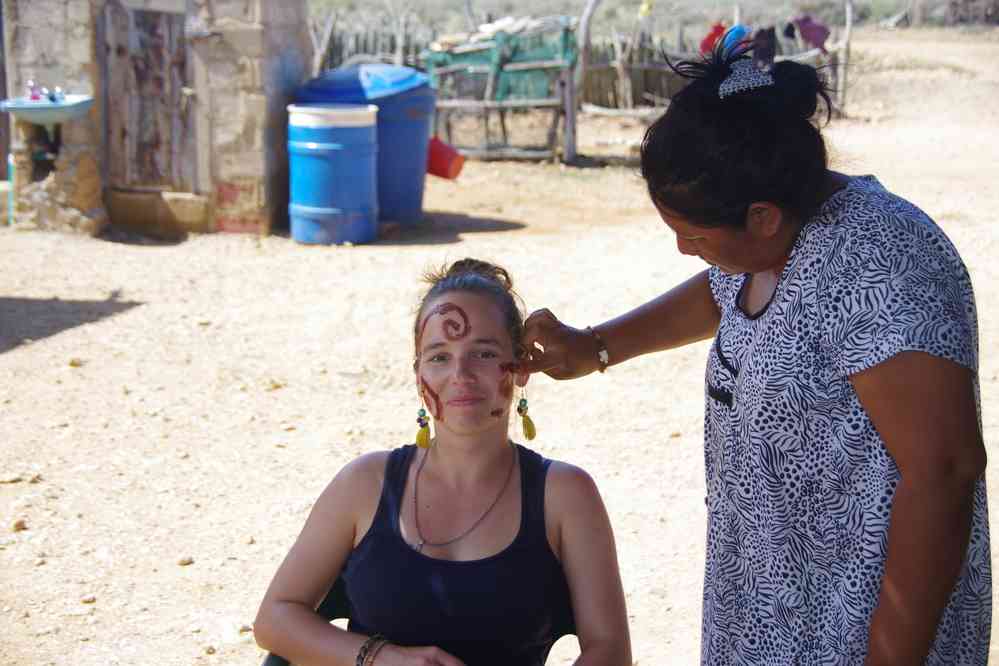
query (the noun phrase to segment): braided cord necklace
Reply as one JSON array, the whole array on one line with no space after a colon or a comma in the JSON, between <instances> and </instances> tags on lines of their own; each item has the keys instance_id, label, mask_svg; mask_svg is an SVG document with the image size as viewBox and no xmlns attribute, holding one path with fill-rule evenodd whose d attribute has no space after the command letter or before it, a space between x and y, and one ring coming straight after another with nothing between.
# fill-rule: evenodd
<instances>
[{"instance_id":1,"label":"braided cord necklace","mask_svg":"<svg viewBox=\"0 0 999 666\"><path fill-rule=\"evenodd\" d=\"M420 475L430 453L428 449L419 463L414 481L414 521L419 542L415 546L416 551L422 553L424 546L429 545L435 547L447 546L464 538L478 527L492 511L504 494L510 482L518 457L518 452L511 440L510 445L513 452L505 481L495 499L480 517L467 529L457 536L447 540L438 542L431 542L424 537L420 526L419 513L418 490Z\"/></svg>"}]
</instances>

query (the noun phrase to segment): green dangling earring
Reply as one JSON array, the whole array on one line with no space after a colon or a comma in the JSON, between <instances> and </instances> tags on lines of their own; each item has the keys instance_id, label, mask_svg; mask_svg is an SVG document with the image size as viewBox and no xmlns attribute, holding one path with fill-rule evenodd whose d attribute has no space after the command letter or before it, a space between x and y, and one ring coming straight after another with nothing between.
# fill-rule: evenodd
<instances>
[{"instance_id":1,"label":"green dangling earring","mask_svg":"<svg viewBox=\"0 0 999 666\"><path fill-rule=\"evenodd\" d=\"M536 435L536 427L532 420L528 414L528 402L526 397L521 397L518 403L517 412L522 420L522 426L524 437L529 441L535 439Z\"/></svg>"},{"instance_id":2,"label":"green dangling earring","mask_svg":"<svg viewBox=\"0 0 999 666\"><path fill-rule=\"evenodd\" d=\"M430 447L430 435L429 420L425 409L421 408L418 412L417 422L419 426L415 441L416 445L420 448L426 449Z\"/></svg>"}]
</instances>

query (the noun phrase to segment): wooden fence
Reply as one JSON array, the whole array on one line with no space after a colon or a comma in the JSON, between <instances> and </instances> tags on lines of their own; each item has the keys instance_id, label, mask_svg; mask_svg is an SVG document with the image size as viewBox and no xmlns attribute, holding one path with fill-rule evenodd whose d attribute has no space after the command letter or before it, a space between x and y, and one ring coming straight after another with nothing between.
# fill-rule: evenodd
<instances>
[{"instance_id":1,"label":"wooden fence","mask_svg":"<svg viewBox=\"0 0 999 666\"><path fill-rule=\"evenodd\" d=\"M322 71L338 67L356 57L370 56L382 62L394 62L397 53L398 37L395 33L387 31L376 31L354 32L335 31L331 38L322 63ZM429 46L429 41L423 41L408 35L404 35L402 47L403 65L423 69L419 59L420 53Z\"/></svg>"},{"instance_id":2,"label":"wooden fence","mask_svg":"<svg viewBox=\"0 0 999 666\"><path fill-rule=\"evenodd\" d=\"M642 106L663 106L687 81L674 73L666 63L663 54L668 53L671 59L690 58L696 54L675 54L675 44L667 40L653 40L647 37L632 50L625 70L631 78L631 104L625 104L621 98L621 87L618 82L618 71L614 63L617 54L614 45L608 40L597 40L591 43L590 59L587 69L586 78L578 92L578 100L584 104L610 108L628 108ZM391 31L365 31L351 32L336 30L331 38L322 63L323 71L360 59L381 62L395 62L399 37ZM419 39L406 34L402 46L403 64L420 69L425 69L419 55L429 46L431 39Z\"/></svg>"}]
</instances>

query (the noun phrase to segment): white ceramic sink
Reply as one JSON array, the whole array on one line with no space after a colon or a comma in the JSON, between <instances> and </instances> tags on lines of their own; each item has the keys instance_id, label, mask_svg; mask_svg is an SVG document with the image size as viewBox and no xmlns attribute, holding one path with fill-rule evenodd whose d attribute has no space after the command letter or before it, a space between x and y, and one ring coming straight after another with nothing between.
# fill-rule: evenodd
<instances>
[{"instance_id":1,"label":"white ceramic sink","mask_svg":"<svg viewBox=\"0 0 999 666\"><path fill-rule=\"evenodd\" d=\"M83 115L88 112L95 100L92 96L77 94L66 94L64 98L57 102L52 102L47 99L33 100L23 97L8 99L0 102L0 111L5 111L11 113L20 120L50 128L55 125Z\"/></svg>"}]
</instances>

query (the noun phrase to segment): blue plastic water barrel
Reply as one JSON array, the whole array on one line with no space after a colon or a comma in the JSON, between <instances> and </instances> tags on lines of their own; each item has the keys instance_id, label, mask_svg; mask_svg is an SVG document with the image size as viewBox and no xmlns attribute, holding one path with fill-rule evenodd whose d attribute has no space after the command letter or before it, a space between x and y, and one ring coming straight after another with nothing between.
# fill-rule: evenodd
<instances>
[{"instance_id":1,"label":"blue plastic water barrel","mask_svg":"<svg viewBox=\"0 0 999 666\"><path fill-rule=\"evenodd\" d=\"M378 207L376 183L377 141L376 120L378 108L370 105L309 104L288 106L289 119L288 138L290 181L290 227L292 239L302 243L320 244L365 243L376 239L378 231Z\"/></svg>"},{"instance_id":2,"label":"blue plastic water barrel","mask_svg":"<svg viewBox=\"0 0 999 666\"><path fill-rule=\"evenodd\" d=\"M364 64L347 68L332 70L306 83L298 92L295 99L304 103L331 103L373 104L378 106L378 197L381 219L412 225L422 219L422 204L427 163L427 155L436 96L427 75L412 68L381 64Z\"/></svg>"}]
</instances>

